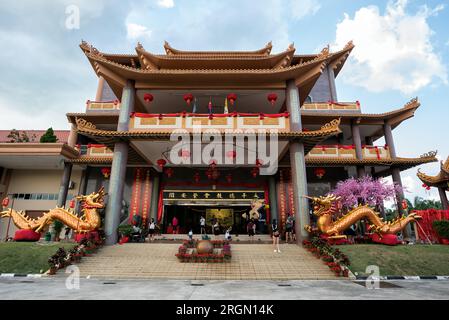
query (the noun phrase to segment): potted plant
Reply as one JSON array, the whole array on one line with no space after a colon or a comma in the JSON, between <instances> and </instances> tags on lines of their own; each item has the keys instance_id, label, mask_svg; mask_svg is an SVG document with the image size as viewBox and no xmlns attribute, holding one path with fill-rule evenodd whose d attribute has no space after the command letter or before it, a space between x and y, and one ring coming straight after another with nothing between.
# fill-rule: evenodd
<instances>
[{"instance_id":1,"label":"potted plant","mask_svg":"<svg viewBox=\"0 0 449 320\"><path fill-rule=\"evenodd\" d=\"M440 238L441 243L447 245L449 245L449 220L437 220L433 222L433 228Z\"/></svg>"},{"instance_id":2,"label":"potted plant","mask_svg":"<svg viewBox=\"0 0 449 320\"><path fill-rule=\"evenodd\" d=\"M58 242L60 241L60 237L59 237L61 232L64 225L61 221L57 220L55 220L53 224L53 226L55 234L55 241Z\"/></svg>"}]
</instances>

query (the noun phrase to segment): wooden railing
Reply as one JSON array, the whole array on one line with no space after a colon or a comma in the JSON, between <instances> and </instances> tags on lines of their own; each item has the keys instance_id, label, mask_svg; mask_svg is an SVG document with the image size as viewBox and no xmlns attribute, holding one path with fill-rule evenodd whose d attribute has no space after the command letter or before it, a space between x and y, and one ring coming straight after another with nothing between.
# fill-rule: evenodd
<instances>
[{"instance_id":1,"label":"wooden railing","mask_svg":"<svg viewBox=\"0 0 449 320\"><path fill-rule=\"evenodd\" d=\"M305 111L329 111L333 110L337 111L360 112L360 104L358 101L354 102L336 102L330 101L328 102L305 103L304 103L301 109Z\"/></svg>"},{"instance_id":2,"label":"wooden railing","mask_svg":"<svg viewBox=\"0 0 449 320\"><path fill-rule=\"evenodd\" d=\"M169 131L176 129L184 129L190 131L197 129L203 130L208 129L228 130L243 129L243 130L250 129L275 129L279 131L290 131L289 113L273 114L257 114L241 113L219 114L198 114L186 113L164 114L149 114L135 113L131 115L130 127L130 131L142 130Z\"/></svg>"},{"instance_id":3,"label":"wooden railing","mask_svg":"<svg viewBox=\"0 0 449 320\"><path fill-rule=\"evenodd\" d=\"M79 151L81 156L102 157L108 157L113 156L113 151L105 146L106 145L98 144L90 144L86 145L77 145L76 147Z\"/></svg>"},{"instance_id":4,"label":"wooden railing","mask_svg":"<svg viewBox=\"0 0 449 320\"><path fill-rule=\"evenodd\" d=\"M120 103L118 100L110 101L100 101L102 102L96 101L92 101L88 100L86 103L86 111L113 111L120 110Z\"/></svg>"},{"instance_id":5,"label":"wooden railing","mask_svg":"<svg viewBox=\"0 0 449 320\"><path fill-rule=\"evenodd\" d=\"M356 153L355 146L351 145L317 145L310 151L307 157L327 159L329 158L350 159L356 159ZM362 146L362 151L363 159L375 159L379 160L386 159L390 159L390 155L389 151L388 146L381 147L377 146Z\"/></svg>"}]
</instances>

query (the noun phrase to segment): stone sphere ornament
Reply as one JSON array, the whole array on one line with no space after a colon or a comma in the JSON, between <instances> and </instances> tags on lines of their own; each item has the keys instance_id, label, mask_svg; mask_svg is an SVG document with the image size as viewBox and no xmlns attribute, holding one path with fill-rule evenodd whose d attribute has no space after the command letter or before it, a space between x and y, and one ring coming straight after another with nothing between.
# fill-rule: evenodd
<instances>
[{"instance_id":1,"label":"stone sphere ornament","mask_svg":"<svg viewBox=\"0 0 449 320\"><path fill-rule=\"evenodd\" d=\"M208 240L201 240L197 243L197 247L196 247L198 254L201 254L212 253L212 252L214 248L212 243Z\"/></svg>"}]
</instances>

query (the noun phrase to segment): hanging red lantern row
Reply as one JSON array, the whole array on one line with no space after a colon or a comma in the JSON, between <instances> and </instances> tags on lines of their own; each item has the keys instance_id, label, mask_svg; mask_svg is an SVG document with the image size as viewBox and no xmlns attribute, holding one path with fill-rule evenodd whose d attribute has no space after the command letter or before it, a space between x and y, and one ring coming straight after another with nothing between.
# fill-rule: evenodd
<instances>
[{"instance_id":1,"label":"hanging red lantern row","mask_svg":"<svg viewBox=\"0 0 449 320\"><path fill-rule=\"evenodd\" d=\"M189 94L185 94L183 97L183 99L184 99L188 106L190 106L191 102L193 101L194 97L191 93L187 93Z\"/></svg>"},{"instance_id":2,"label":"hanging red lantern row","mask_svg":"<svg viewBox=\"0 0 449 320\"><path fill-rule=\"evenodd\" d=\"M229 100L232 106L233 106L235 102L237 99L237 95L233 93L227 95L227 100Z\"/></svg>"},{"instance_id":3,"label":"hanging red lantern row","mask_svg":"<svg viewBox=\"0 0 449 320\"><path fill-rule=\"evenodd\" d=\"M111 169L106 167L101 169L101 173L102 173L104 178L107 179L108 179L111 173Z\"/></svg>"},{"instance_id":4,"label":"hanging red lantern row","mask_svg":"<svg viewBox=\"0 0 449 320\"><path fill-rule=\"evenodd\" d=\"M325 175L326 171L324 168L317 168L314 170L314 174L320 179Z\"/></svg>"},{"instance_id":5,"label":"hanging red lantern row","mask_svg":"<svg viewBox=\"0 0 449 320\"><path fill-rule=\"evenodd\" d=\"M10 198L6 197L2 200L2 205L3 207L7 207L9 204L9 199Z\"/></svg>"},{"instance_id":6,"label":"hanging red lantern row","mask_svg":"<svg viewBox=\"0 0 449 320\"><path fill-rule=\"evenodd\" d=\"M199 172L196 172L194 175L194 181L195 183L199 183L200 180L200 176Z\"/></svg>"},{"instance_id":7,"label":"hanging red lantern row","mask_svg":"<svg viewBox=\"0 0 449 320\"><path fill-rule=\"evenodd\" d=\"M276 93L270 93L269 95L268 93L267 100L272 104L270 105L274 106L276 102L278 97Z\"/></svg>"},{"instance_id":8,"label":"hanging red lantern row","mask_svg":"<svg viewBox=\"0 0 449 320\"><path fill-rule=\"evenodd\" d=\"M168 162L164 159L158 159L157 161L157 165L162 169L166 164Z\"/></svg>"},{"instance_id":9,"label":"hanging red lantern row","mask_svg":"<svg viewBox=\"0 0 449 320\"><path fill-rule=\"evenodd\" d=\"M164 170L164 171L168 178L171 178L172 177L174 173L174 169L172 168L168 168Z\"/></svg>"},{"instance_id":10,"label":"hanging red lantern row","mask_svg":"<svg viewBox=\"0 0 449 320\"><path fill-rule=\"evenodd\" d=\"M255 178L258 176L259 172L259 168L257 167L256 167L252 169L251 172L252 177Z\"/></svg>"},{"instance_id":11,"label":"hanging red lantern row","mask_svg":"<svg viewBox=\"0 0 449 320\"><path fill-rule=\"evenodd\" d=\"M426 190L430 190L430 186L429 186L424 183L423 185L422 183L422 187L426 189Z\"/></svg>"},{"instance_id":12,"label":"hanging red lantern row","mask_svg":"<svg viewBox=\"0 0 449 320\"><path fill-rule=\"evenodd\" d=\"M145 93L144 96L144 100L146 103L150 103L152 102L154 98L152 94L148 93Z\"/></svg>"}]
</instances>

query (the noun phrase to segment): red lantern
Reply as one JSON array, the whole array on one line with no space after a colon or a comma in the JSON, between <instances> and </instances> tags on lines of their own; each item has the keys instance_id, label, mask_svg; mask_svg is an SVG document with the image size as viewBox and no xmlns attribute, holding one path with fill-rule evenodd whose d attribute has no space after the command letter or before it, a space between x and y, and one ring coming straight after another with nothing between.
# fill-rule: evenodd
<instances>
[{"instance_id":1,"label":"red lantern","mask_svg":"<svg viewBox=\"0 0 449 320\"><path fill-rule=\"evenodd\" d=\"M320 179L325 175L326 171L324 168L316 168L314 171L315 175Z\"/></svg>"},{"instance_id":2,"label":"red lantern","mask_svg":"<svg viewBox=\"0 0 449 320\"><path fill-rule=\"evenodd\" d=\"M193 100L194 98L192 94L190 92L189 94L185 94L183 97L183 98L186 102L188 105L189 107L190 105L190 104Z\"/></svg>"},{"instance_id":3,"label":"red lantern","mask_svg":"<svg viewBox=\"0 0 449 320\"><path fill-rule=\"evenodd\" d=\"M232 93L230 94L228 94L227 99L227 101L228 99L233 107L235 100L236 102L237 97L236 94Z\"/></svg>"},{"instance_id":4,"label":"red lantern","mask_svg":"<svg viewBox=\"0 0 449 320\"><path fill-rule=\"evenodd\" d=\"M276 93L270 93L269 95L268 93L267 99L272 105L273 106L274 106L278 96L277 95Z\"/></svg>"},{"instance_id":5,"label":"red lantern","mask_svg":"<svg viewBox=\"0 0 449 320\"><path fill-rule=\"evenodd\" d=\"M402 208L403 210L407 210L408 209L408 205L406 200L404 199L402 202Z\"/></svg>"},{"instance_id":6,"label":"red lantern","mask_svg":"<svg viewBox=\"0 0 449 320\"><path fill-rule=\"evenodd\" d=\"M165 173L169 179L170 178L173 176L174 172L175 171L171 168L167 168L166 170L165 168Z\"/></svg>"},{"instance_id":7,"label":"red lantern","mask_svg":"<svg viewBox=\"0 0 449 320\"><path fill-rule=\"evenodd\" d=\"M146 103L150 103L152 102L154 98L152 94L148 93L145 93L144 96L144 100Z\"/></svg>"},{"instance_id":8,"label":"red lantern","mask_svg":"<svg viewBox=\"0 0 449 320\"><path fill-rule=\"evenodd\" d=\"M263 165L263 161L259 159L256 159L256 167L258 167L258 168L262 166Z\"/></svg>"},{"instance_id":9,"label":"red lantern","mask_svg":"<svg viewBox=\"0 0 449 320\"><path fill-rule=\"evenodd\" d=\"M254 167L251 171L251 175L254 177L252 178L256 178L259 173L259 169L257 166L255 169Z\"/></svg>"},{"instance_id":10,"label":"red lantern","mask_svg":"<svg viewBox=\"0 0 449 320\"><path fill-rule=\"evenodd\" d=\"M227 174L226 177L226 179L229 184L232 183L232 174Z\"/></svg>"},{"instance_id":11,"label":"red lantern","mask_svg":"<svg viewBox=\"0 0 449 320\"><path fill-rule=\"evenodd\" d=\"M111 169L109 168L102 168L101 171L105 179L108 179L110 175L111 171Z\"/></svg>"},{"instance_id":12,"label":"red lantern","mask_svg":"<svg viewBox=\"0 0 449 320\"><path fill-rule=\"evenodd\" d=\"M215 168L217 164L217 161L215 159L211 159L209 163L209 165L211 168Z\"/></svg>"},{"instance_id":13,"label":"red lantern","mask_svg":"<svg viewBox=\"0 0 449 320\"><path fill-rule=\"evenodd\" d=\"M9 203L9 199L10 198L6 197L2 200L2 205L3 207L7 207Z\"/></svg>"},{"instance_id":14,"label":"red lantern","mask_svg":"<svg viewBox=\"0 0 449 320\"><path fill-rule=\"evenodd\" d=\"M69 203L69 207L73 209L74 207L75 209L75 205L76 203L75 198L72 198Z\"/></svg>"},{"instance_id":15,"label":"red lantern","mask_svg":"<svg viewBox=\"0 0 449 320\"><path fill-rule=\"evenodd\" d=\"M194 179L195 183L199 183L200 179L200 175L197 171L194 175Z\"/></svg>"},{"instance_id":16,"label":"red lantern","mask_svg":"<svg viewBox=\"0 0 449 320\"><path fill-rule=\"evenodd\" d=\"M157 161L157 165L162 169L166 164L168 162L164 159L158 159Z\"/></svg>"},{"instance_id":17,"label":"red lantern","mask_svg":"<svg viewBox=\"0 0 449 320\"><path fill-rule=\"evenodd\" d=\"M180 152L181 157L185 160L189 159L191 154L190 155L190 151L185 149L182 149Z\"/></svg>"},{"instance_id":18,"label":"red lantern","mask_svg":"<svg viewBox=\"0 0 449 320\"><path fill-rule=\"evenodd\" d=\"M236 151L232 150L231 151L227 151L226 153L226 157L229 158L235 159L236 157Z\"/></svg>"}]
</instances>

